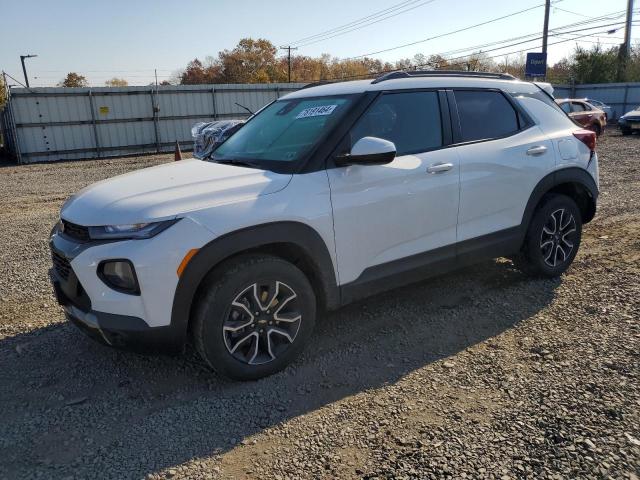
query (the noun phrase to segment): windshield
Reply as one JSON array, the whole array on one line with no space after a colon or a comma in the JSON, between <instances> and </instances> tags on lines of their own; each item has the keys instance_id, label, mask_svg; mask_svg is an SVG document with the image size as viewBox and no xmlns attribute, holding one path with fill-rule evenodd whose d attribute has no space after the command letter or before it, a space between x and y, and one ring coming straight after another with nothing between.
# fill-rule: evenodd
<instances>
[{"instance_id":1,"label":"windshield","mask_svg":"<svg viewBox=\"0 0 640 480\"><path fill-rule=\"evenodd\" d=\"M242 163L266 169L264 162L276 162L289 164L305 157L342 118L355 99L353 95L305 98L276 101L260 112L214 151L213 160L222 163Z\"/></svg>"}]
</instances>

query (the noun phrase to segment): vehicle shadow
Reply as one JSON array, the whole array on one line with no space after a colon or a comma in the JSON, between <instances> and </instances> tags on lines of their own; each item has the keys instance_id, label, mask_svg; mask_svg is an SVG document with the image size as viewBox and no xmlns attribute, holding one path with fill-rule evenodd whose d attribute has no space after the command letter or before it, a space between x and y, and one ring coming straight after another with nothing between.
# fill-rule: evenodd
<instances>
[{"instance_id":1,"label":"vehicle shadow","mask_svg":"<svg viewBox=\"0 0 640 480\"><path fill-rule=\"evenodd\" d=\"M260 381L243 383L228 381L207 370L192 351L180 357L149 357L118 351L93 343L67 322L0 341L0 411L4 412L0 428L0 477L103 477L136 478L195 459L230 450L248 437L270 427L354 394L397 382L408 373L498 335L536 314L551 302L561 280L532 280L517 272L508 261L499 259L368 299L321 317L311 344L301 358L283 372Z\"/></svg>"}]
</instances>

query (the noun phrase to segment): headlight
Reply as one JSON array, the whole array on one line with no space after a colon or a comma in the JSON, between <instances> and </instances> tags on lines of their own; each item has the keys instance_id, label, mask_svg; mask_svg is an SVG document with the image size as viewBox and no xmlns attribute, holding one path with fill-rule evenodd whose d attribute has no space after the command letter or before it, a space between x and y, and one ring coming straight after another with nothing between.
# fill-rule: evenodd
<instances>
[{"instance_id":1,"label":"headlight","mask_svg":"<svg viewBox=\"0 0 640 480\"><path fill-rule=\"evenodd\" d=\"M173 219L159 222L132 224L112 225L93 227L89 227L89 232L91 239L103 240L116 239L145 239L150 238L158 234L168 228L180 219Z\"/></svg>"}]
</instances>

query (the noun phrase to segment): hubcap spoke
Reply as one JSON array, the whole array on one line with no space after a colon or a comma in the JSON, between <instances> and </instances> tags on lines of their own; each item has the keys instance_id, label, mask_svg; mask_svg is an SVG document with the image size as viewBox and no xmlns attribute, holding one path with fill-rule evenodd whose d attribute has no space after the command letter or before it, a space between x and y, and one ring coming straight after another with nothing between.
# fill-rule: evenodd
<instances>
[{"instance_id":1,"label":"hubcap spoke","mask_svg":"<svg viewBox=\"0 0 640 480\"><path fill-rule=\"evenodd\" d=\"M302 321L302 316L299 309L298 296L292 288L284 283L276 280L272 281L254 283L240 291L228 308L222 330L224 340L227 350L233 357L242 362L251 365L257 365L271 362L284 353L295 340Z\"/></svg>"},{"instance_id":2,"label":"hubcap spoke","mask_svg":"<svg viewBox=\"0 0 640 480\"><path fill-rule=\"evenodd\" d=\"M234 346L231 348L230 353L234 353L238 348L239 347L245 343L245 342L253 337L257 338L257 334L256 332L252 332L247 335L236 341Z\"/></svg>"}]
</instances>

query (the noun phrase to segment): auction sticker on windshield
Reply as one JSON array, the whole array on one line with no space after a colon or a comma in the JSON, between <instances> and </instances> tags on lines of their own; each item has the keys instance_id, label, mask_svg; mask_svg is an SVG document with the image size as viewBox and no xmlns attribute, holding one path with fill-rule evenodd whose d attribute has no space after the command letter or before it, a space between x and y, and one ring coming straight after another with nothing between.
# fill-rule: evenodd
<instances>
[{"instance_id":1,"label":"auction sticker on windshield","mask_svg":"<svg viewBox=\"0 0 640 480\"><path fill-rule=\"evenodd\" d=\"M330 115L335 109L338 106L334 104L332 105L326 105L308 108L301 111L296 117L296 119L312 117Z\"/></svg>"}]
</instances>

